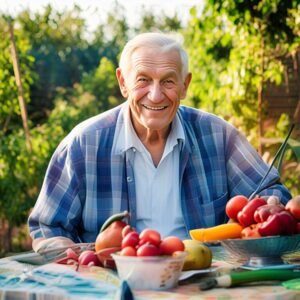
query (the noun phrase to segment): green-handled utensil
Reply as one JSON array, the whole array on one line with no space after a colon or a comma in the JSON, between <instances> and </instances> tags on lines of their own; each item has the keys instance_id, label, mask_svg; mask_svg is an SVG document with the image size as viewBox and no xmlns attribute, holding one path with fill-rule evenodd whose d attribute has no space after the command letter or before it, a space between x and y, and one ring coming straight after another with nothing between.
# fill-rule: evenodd
<instances>
[{"instance_id":1,"label":"green-handled utensil","mask_svg":"<svg viewBox=\"0 0 300 300\"><path fill-rule=\"evenodd\" d=\"M221 275L213 278L208 278L201 281L199 286L201 290L207 290L216 287L230 287L242 284L257 282L266 281L285 281L293 279L300 278L300 269L284 269L286 270L278 269L263 269L257 270L236 272L232 272L228 274Z\"/></svg>"}]
</instances>

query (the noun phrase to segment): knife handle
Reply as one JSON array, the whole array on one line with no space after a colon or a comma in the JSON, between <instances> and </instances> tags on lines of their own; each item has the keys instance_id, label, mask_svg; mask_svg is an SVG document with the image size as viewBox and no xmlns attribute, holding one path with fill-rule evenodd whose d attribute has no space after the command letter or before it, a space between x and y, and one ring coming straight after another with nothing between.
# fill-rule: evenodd
<instances>
[{"instance_id":1,"label":"knife handle","mask_svg":"<svg viewBox=\"0 0 300 300\"><path fill-rule=\"evenodd\" d=\"M222 287L228 287L246 283L264 281L284 281L297 278L300 278L300 270L296 269L296 270L269 269L268 269L264 270L254 270L250 271L232 272L229 274L224 275L216 278L217 282L217 286Z\"/></svg>"}]
</instances>

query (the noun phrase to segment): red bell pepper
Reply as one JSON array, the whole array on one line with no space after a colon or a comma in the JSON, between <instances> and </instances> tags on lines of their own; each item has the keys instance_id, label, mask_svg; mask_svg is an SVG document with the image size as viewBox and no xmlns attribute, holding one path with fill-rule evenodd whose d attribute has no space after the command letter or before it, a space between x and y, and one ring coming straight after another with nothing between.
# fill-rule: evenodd
<instances>
[{"instance_id":1,"label":"red bell pepper","mask_svg":"<svg viewBox=\"0 0 300 300\"><path fill-rule=\"evenodd\" d=\"M282 231L281 234L284 235L289 235L296 234L297 232L297 222L293 215L287 211L283 211L279 213L280 221L282 227Z\"/></svg>"},{"instance_id":2,"label":"red bell pepper","mask_svg":"<svg viewBox=\"0 0 300 300\"><path fill-rule=\"evenodd\" d=\"M274 214L285 210L283 206L272 204L267 204L259 207L257 209L254 214L254 218L255 222L259 223L263 222L267 220L269 216Z\"/></svg>"},{"instance_id":3,"label":"red bell pepper","mask_svg":"<svg viewBox=\"0 0 300 300\"><path fill-rule=\"evenodd\" d=\"M238 213L237 217L238 221L242 226L246 227L252 224L254 224L256 223L254 219L254 214L258 207L263 206L261 205L266 205L267 203L265 199L258 197L257 197L247 203L245 207Z\"/></svg>"},{"instance_id":4,"label":"red bell pepper","mask_svg":"<svg viewBox=\"0 0 300 300\"><path fill-rule=\"evenodd\" d=\"M262 236L273 236L280 235L282 230L280 220L279 213L271 215L270 215L266 222L262 222L264 223L259 223L258 230L259 234Z\"/></svg>"},{"instance_id":5,"label":"red bell pepper","mask_svg":"<svg viewBox=\"0 0 300 300\"><path fill-rule=\"evenodd\" d=\"M297 232L297 223L293 216L288 212L286 211L282 211L280 212L279 212L269 216L267 220L263 222L258 224L258 231L261 236L267 236L284 235L288 235L293 234Z\"/></svg>"}]
</instances>

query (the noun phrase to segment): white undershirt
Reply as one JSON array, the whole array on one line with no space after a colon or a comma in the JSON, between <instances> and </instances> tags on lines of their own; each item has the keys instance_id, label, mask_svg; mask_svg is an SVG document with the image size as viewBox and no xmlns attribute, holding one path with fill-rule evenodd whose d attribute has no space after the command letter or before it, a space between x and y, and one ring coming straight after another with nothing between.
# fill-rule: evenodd
<instances>
[{"instance_id":1,"label":"white undershirt","mask_svg":"<svg viewBox=\"0 0 300 300\"><path fill-rule=\"evenodd\" d=\"M179 154L181 145L178 141L184 142L184 131L177 115L172 124L172 128L166 143L165 149L162 157L157 167L155 167L150 154L138 137L131 123L129 116L125 112L125 139L126 149L135 148L134 165L133 163L136 190L137 220L136 229L140 232L146 228L156 229L160 232L162 237L173 235L183 239L188 238L183 219L180 201L179 172Z\"/></svg>"}]
</instances>

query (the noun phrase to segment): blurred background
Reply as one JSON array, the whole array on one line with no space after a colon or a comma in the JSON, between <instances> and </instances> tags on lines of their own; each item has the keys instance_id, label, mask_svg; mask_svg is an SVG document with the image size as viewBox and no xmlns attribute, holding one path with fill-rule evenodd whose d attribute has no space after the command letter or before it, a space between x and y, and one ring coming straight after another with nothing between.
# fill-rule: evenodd
<instances>
[{"instance_id":1,"label":"blurred background","mask_svg":"<svg viewBox=\"0 0 300 300\"><path fill-rule=\"evenodd\" d=\"M125 1L69 1L34 1L0 0L0 225L0 255L31 249L31 244L26 225L27 217L37 198L50 157L60 141L74 126L83 120L124 102L119 91L115 74L121 49L129 38L138 33L148 31L176 32L183 37L185 47L190 57L190 67L193 77L188 96L182 103L217 114L239 128L266 161L270 163L292 124L296 124L284 155L276 164L282 179L294 196L300 194L300 37L300 6L297 0L284 1L276 0L254 0L244 1L226 0L186 1L182 0L146 1L129 0Z\"/></svg>"}]
</instances>

